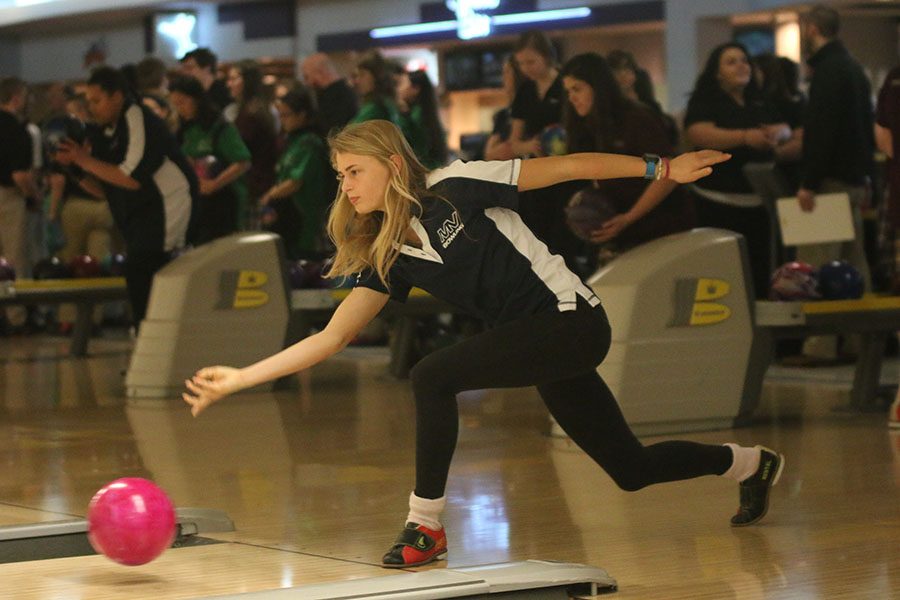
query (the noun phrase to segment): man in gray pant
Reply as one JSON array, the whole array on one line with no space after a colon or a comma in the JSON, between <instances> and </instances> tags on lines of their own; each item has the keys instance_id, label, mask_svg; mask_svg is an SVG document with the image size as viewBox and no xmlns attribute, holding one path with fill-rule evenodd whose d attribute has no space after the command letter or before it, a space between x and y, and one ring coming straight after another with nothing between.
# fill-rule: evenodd
<instances>
[{"instance_id":1,"label":"man in gray pant","mask_svg":"<svg viewBox=\"0 0 900 600\"><path fill-rule=\"evenodd\" d=\"M843 259L856 267L862 275L867 291L871 291L870 271L865 253L861 210L869 201L871 176L874 171L874 116L869 82L858 62L852 57L837 37L840 23L838 14L833 8L817 5L806 15L803 29L806 48L810 55L807 61L813 72L804 122L801 179L797 197L803 211L816 210L816 194L843 192L849 196L854 226L854 239L850 241L800 246L796 257L817 267L832 260ZM825 337L817 336L808 339L804 347L804 356L827 360L838 358L837 340L834 336Z\"/></svg>"},{"instance_id":2,"label":"man in gray pant","mask_svg":"<svg viewBox=\"0 0 900 600\"><path fill-rule=\"evenodd\" d=\"M807 16L804 30L806 43L811 54L807 61L813 71L804 125L801 182L797 195L802 210L815 211L815 193L846 192L850 198L854 219L855 239L847 243L799 248L798 257L817 266L829 260L844 259L854 265L864 276L866 287L870 287L869 271L863 248L863 235L860 209L868 200L871 176L874 171L874 118L870 85L861 67L838 39L839 19L837 12L830 8L816 5Z\"/></svg>"},{"instance_id":3,"label":"man in gray pant","mask_svg":"<svg viewBox=\"0 0 900 600\"><path fill-rule=\"evenodd\" d=\"M34 196L35 192L31 169L32 165L32 145L31 138L22 120L22 116L26 103L28 90L26 84L18 78L11 77L0 80L0 140L4 140L0 147L0 252L13 266L20 273L30 272L30 267L27 263L26 238L26 198ZM6 309L7 326L13 330L23 328L26 320L26 309L17 306Z\"/></svg>"}]
</instances>

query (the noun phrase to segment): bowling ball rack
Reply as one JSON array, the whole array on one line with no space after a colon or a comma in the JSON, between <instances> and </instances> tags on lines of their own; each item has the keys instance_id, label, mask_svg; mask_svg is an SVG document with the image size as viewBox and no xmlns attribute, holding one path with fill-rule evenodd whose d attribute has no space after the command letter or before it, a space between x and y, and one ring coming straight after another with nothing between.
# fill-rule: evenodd
<instances>
[{"instance_id":1,"label":"bowling ball rack","mask_svg":"<svg viewBox=\"0 0 900 600\"><path fill-rule=\"evenodd\" d=\"M788 339L800 339L813 335L856 334L859 338L859 346L849 404L839 409L854 412L878 412L884 410L881 394L880 377L887 338L900 329L900 297L868 294L859 299L794 302L760 301L755 302L755 314L756 336L772 351L775 340ZM764 377L765 369L757 369L759 378ZM762 367L769 367L767 360Z\"/></svg>"},{"instance_id":2,"label":"bowling ball rack","mask_svg":"<svg viewBox=\"0 0 900 600\"><path fill-rule=\"evenodd\" d=\"M74 279L21 280L0 282L0 307L10 305L28 305L73 303L76 307L76 319L73 327L70 351L71 356L86 356L92 327L92 316L94 306L99 303L115 301L123 301L128 299L124 277L108 277L106 278Z\"/></svg>"},{"instance_id":3,"label":"bowling ball rack","mask_svg":"<svg viewBox=\"0 0 900 600\"><path fill-rule=\"evenodd\" d=\"M97 554L89 543L87 534L88 526L86 519L70 519L64 520L6 526L0 527L0 564L35 560L92 555ZM201 535L207 533L230 532L235 530L233 522L225 513L214 509L196 508L176 508L176 536L172 548L187 547L222 543L222 541L208 538Z\"/></svg>"}]
</instances>

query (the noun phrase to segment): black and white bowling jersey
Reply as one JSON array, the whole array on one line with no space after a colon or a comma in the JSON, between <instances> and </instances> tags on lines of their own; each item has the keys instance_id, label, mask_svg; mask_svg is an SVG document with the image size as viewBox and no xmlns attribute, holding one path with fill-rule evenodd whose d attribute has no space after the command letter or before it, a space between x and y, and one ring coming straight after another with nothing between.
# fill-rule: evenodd
<instances>
[{"instance_id":1,"label":"black and white bowling jersey","mask_svg":"<svg viewBox=\"0 0 900 600\"><path fill-rule=\"evenodd\" d=\"M101 160L114 164L140 184L140 189L130 190L106 183L103 184L113 217L122 234L129 251L169 251L183 246L192 210L192 193L196 193L196 179L174 137L167 129L165 123L141 104L128 101L125 105L115 126L97 130L92 137L93 155Z\"/></svg>"},{"instance_id":2,"label":"black and white bowling jersey","mask_svg":"<svg viewBox=\"0 0 900 600\"><path fill-rule=\"evenodd\" d=\"M355 284L388 294L403 302L412 287L417 287L494 325L539 312L575 310L579 295L593 307L601 301L566 265L562 257L550 253L546 245L537 239L518 214L518 196L517 183L522 161L516 160L457 162L428 173L426 184L431 194L422 200L422 214L412 218L411 226L423 244L422 249L405 244L400 247L401 253L389 271L387 288L374 271L362 272Z\"/></svg>"}]
</instances>

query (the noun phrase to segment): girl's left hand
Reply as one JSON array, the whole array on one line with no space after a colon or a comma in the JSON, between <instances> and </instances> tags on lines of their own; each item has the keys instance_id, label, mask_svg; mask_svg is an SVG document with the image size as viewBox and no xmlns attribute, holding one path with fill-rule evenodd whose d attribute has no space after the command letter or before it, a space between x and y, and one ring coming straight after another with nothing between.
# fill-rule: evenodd
<instances>
[{"instance_id":1,"label":"girl's left hand","mask_svg":"<svg viewBox=\"0 0 900 600\"><path fill-rule=\"evenodd\" d=\"M592 243L603 243L611 240L618 236L623 230L631 224L631 222L625 213L615 215L606 221L600 228L591 232L590 237Z\"/></svg>"},{"instance_id":2,"label":"girl's left hand","mask_svg":"<svg viewBox=\"0 0 900 600\"><path fill-rule=\"evenodd\" d=\"M712 166L731 159L731 154L713 150L702 150L683 154L669 161L669 171L667 177L680 183L689 183L712 174Z\"/></svg>"}]
</instances>

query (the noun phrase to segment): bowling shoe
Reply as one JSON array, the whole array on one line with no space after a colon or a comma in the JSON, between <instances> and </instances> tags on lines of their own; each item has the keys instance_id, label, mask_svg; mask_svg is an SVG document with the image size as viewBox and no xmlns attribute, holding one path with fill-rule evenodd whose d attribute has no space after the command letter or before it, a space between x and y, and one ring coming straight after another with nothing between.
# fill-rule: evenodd
<instances>
[{"instance_id":1,"label":"bowling shoe","mask_svg":"<svg viewBox=\"0 0 900 600\"><path fill-rule=\"evenodd\" d=\"M391 549L383 557L382 566L386 568L400 568L421 566L446 557L447 552L447 542L444 528L433 530L423 525L409 522L401 532Z\"/></svg>"},{"instance_id":2,"label":"bowling shoe","mask_svg":"<svg viewBox=\"0 0 900 600\"><path fill-rule=\"evenodd\" d=\"M893 402L889 410L888 424L890 428L900 430L900 395L899 393Z\"/></svg>"},{"instance_id":3,"label":"bowling shoe","mask_svg":"<svg viewBox=\"0 0 900 600\"><path fill-rule=\"evenodd\" d=\"M731 524L736 527L750 525L762 519L767 514L770 488L778 482L784 466L784 457L772 450L761 446L756 446L761 454L758 468L754 475L739 483L740 497L740 506L736 515L732 517Z\"/></svg>"}]
</instances>

